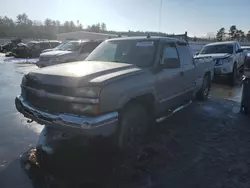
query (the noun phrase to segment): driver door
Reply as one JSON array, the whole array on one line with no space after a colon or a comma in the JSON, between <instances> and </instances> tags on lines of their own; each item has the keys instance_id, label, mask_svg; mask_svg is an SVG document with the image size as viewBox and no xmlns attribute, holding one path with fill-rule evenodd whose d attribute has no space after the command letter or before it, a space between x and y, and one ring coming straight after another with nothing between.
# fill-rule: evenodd
<instances>
[{"instance_id":1,"label":"driver door","mask_svg":"<svg viewBox=\"0 0 250 188\"><path fill-rule=\"evenodd\" d=\"M156 79L157 97L158 95L159 109L160 113L170 109L172 109L182 104L183 85L185 84L183 74L183 69L181 65L181 61L178 52L177 48L175 43L166 43L163 48L162 52L161 69L157 74ZM169 60L177 64L172 67L167 65L168 62L169 64Z\"/></svg>"}]
</instances>

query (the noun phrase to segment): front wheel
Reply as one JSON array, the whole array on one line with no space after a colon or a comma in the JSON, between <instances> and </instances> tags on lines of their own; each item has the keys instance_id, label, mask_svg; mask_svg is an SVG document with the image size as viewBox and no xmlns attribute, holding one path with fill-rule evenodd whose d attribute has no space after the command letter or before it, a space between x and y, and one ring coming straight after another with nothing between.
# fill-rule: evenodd
<instances>
[{"instance_id":1,"label":"front wheel","mask_svg":"<svg viewBox=\"0 0 250 188\"><path fill-rule=\"evenodd\" d=\"M203 79L203 83L201 88L196 94L196 98L199 100L206 100L208 98L211 87L211 80L209 74L206 74Z\"/></svg>"},{"instance_id":2,"label":"front wheel","mask_svg":"<svg viewBox=\"0 0 250 188\"><path fill-rule=\"evenodd\" d=\"M122 150L131 148L137 144L139 144L141 139L143 135L146 131L149 123L147 114L146 110L142 105L135 103L131 103L127 105L126 105L122 111L121 113L118 134L118 145L119 149L123 149Z\"/></svg>"}]
</instances>

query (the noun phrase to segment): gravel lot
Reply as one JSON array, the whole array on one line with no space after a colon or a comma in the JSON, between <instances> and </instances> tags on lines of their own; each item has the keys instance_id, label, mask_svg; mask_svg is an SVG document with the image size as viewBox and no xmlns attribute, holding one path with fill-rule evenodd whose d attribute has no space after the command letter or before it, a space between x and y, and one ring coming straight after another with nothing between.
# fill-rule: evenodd
<instances>
[{"instance_id":1,"label":"gravel lot","mask_svg":"<svg viewBox=\"0 0 250 188\"><path fill-rule=\"evenodd\" d=\"M93 170L104 172L101 181L101 187L156 187L193 188L197 187L208 188L231 188L250 188L250 122L250 118L246 117L239 113L239 104L241 92L241 87L237 86L233 88L220 84L213 84L213 88L210 99L205 103L194 102L186 108L172 116L163 122L155 125L147 136L143 145L132 152L125 158L118 161L106 156L97 156L99 162L91 165ZM0 188L26 188L31 187L30 182L26 176L20 168L19 161L20 154L34 145L43 126L33 123L28 125L25 120L16 110L14 104L14 97L20 93L20 81L23 74L37 68L33 64L27 64L26 60L17 61L13 59L8 61L0 53L0 103L2 108L0 110L1 119L0 128ZM81 175L82 164L73 160L70 168L78 167L78 171L72 172L68 175L77 175L83 179ZM80 187L69 185L71 182L64 178L64 183L65 187ZM89 185L84 187L93 187Z\"/></svg>"}]
</instances>

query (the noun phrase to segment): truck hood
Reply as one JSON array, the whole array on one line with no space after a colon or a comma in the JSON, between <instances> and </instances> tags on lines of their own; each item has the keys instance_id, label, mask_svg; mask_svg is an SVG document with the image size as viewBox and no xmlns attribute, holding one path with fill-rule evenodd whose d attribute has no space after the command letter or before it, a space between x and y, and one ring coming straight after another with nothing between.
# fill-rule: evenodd
<instances>
[{"instance_id":1,"label":"truck hood","mask_svg":"<svg viewBox=\"0 0 250 188\"><path fill-rule=\"evenodd\" d=\"M203 57L211 57L215 59L221 59L226 58L230 56L231 56L231 54L225 53L217 53L213 54L200 54L194 57L200 58Z\"/></svg>"},{"instance_id":2,"label":"truck hood","mask_svg":"<svg viewBox=\"0 0 250 188\"><path fill-rule=\"evenodd\" d=\"M36 71L31 72L26 75L27 78L32 79L38 82L43 84L60 86L69 87L79 87L87 85L102 85L110 81L132 74L139 74L143 70L134 65L123 63L108 62L90 61L80 61L78 62L74 62L56 65L39 69L34 70Z\"/></svg>"},{"instance_id":3,"label":"truck hood","mask_svg":"<svg viewBox=\"0 0 250 188\"><path fill-rule=\"evenodd\" d=\"M74 54L77 52L72 51L68 51L54 50L50 50L52 51L45 52L40 55L42 57L51 57L56 56L67 55L71 54L69 55Z\"/></svg>"}]
</instances>

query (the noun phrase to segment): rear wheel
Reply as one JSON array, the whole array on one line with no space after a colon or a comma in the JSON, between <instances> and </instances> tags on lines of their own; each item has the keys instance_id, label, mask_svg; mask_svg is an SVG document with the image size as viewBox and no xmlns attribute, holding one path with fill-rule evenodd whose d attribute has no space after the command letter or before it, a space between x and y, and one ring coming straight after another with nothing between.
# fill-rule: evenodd
<instances>
[{"instance_id":1,"label":"rear wheel","mask_svg":"<svg viewBox=\"0 0 250 188\"><path fill-rule=\"evenodd\" d=\"M146 109L141 105L136 103L131 103L127 105L126 105L122 111L121 113L119 126L118 135L118 144L119 148L123 150L125 149L129 149L136 145L137 144L139 144L143 135L146 131L148 127L149 123L149 122Z\"/></svg>"},{"instance_id":2,"label":"rear wheel","mask_svg":"<svg viewBox=\"0 0 250 188\"><path fill-rule=\"evenodd\" d=\"M196 98L199 100L206 100L208 98L211 86L211 80L209 74L206 74L203 79L203 82L202 87L196 94Z\"/></svg>"}]
</instances>

